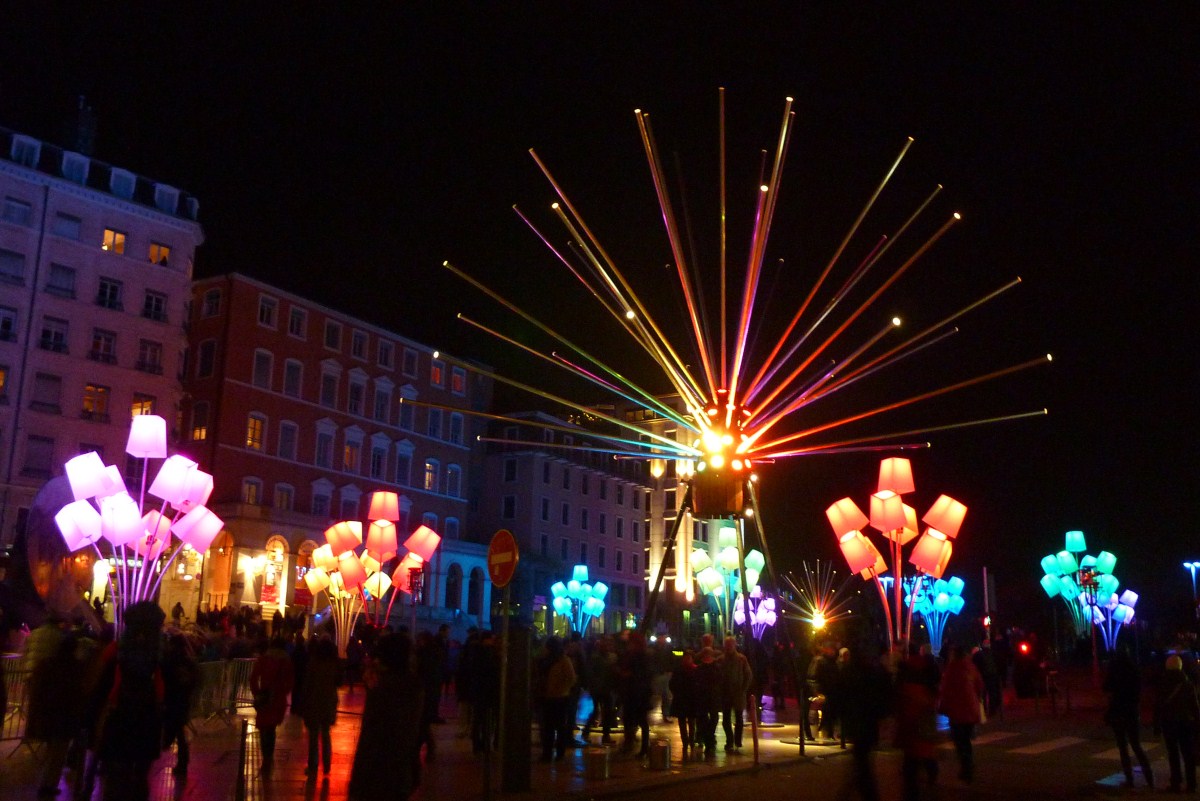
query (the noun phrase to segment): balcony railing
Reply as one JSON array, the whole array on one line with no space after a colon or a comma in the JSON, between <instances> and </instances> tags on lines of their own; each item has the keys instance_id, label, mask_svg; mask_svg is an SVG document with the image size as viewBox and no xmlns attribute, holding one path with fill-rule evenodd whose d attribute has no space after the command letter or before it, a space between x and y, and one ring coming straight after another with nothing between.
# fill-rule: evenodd
<instances>
[{"instance_id":1,"label":"balcony railing","mask_svg":"<svg viewBox=\"0 0 1200 801\"><path fill-rule=\"evenodd\" d=\"M97 350L91 350L88 354L88 359L94 361L109 364L115 364L117 360L116 354Z\"/></svg>"},{"instance_id":2,"label":"balcony railing","mask_svg":"<svg viewBox=\"0 0 1200 801\"><path fill-rule=\"evenodd\" d=\"M106 412L93 411L84 409L80 413L81 419L106 424L110 422L110 415Z\"/></svg>"}]
</instances>

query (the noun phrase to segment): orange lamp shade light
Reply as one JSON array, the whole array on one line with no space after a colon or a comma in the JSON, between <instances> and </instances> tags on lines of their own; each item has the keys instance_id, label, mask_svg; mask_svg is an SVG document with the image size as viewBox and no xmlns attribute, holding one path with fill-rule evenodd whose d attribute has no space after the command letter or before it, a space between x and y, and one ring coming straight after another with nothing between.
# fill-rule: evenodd
<instances>
[{"instance_id":1,"label":"orange lamp shade light","mask_svg":"<svg viewBox=\"0 0 1200 801\"><path fill-rule=\"evenodd\" d=\"M906 524L905 506L901 496L890 490L883 490L872 495L870 499L870 525L881 532L890 532L903 529Z\"/></svg>"},{"instance_id":2,"label":"orange lamp shade light","mask_svg":"<svg viewBox=\"0 0 1200 801\"><path fill-rule=\"evenodd\" d=\"M968 508L963 504L947 495L940 495L933 505L923 518L923 522L940 532L944 533L948 538L953 539L957 536Z\"/></svg>"},{"instance_id":3,"label":"orange lamp shade light","mask_svg":"<svg viewBox=\"0 0 1200 801\"><path fill-rule=\"evenodd\" d=\"M911 492L915 489L910 460L906 458L896 457L882 459L880 466L879 479L877 490L881 492L889 491L899 495Z\"/></svg>"},{"instance_id":4,"label":"orange lamp shade light","mask_svg":"<svg viewBox=\"0 0 1200 801\"><path fill-rule=\"evenodd\" d=\"M405 548L421 557L423 561L431 560L442 538L434 531L425 525L420 525L404 543Z\"/></svg>"},{"instance_id":5,"label":"orange lamp shade light","mask_svg":"<svg viewBox=\"0 0 1200 801\"><path fill-rule=\"evenodd\" d=\"M315 567L323 570L328 573L337 570L337 558L333 553L332 547L328 544L324 544L314 549L311 556Z\"/></svg>"},{"instance_id":6,"label":"orange lamp shade light","mask_svg":"<svg viewBox=\"0 0 1200 801\"><path fill-rule=\"evenodd\" d=\"M358 556L352 551L346 551L338 556L338 569L344 586L347 591L352 591L361 587L367 578L366 570Z\"/></svg>"},{"instance_id":7,"label":"orange lamp shade light","mask_svg":"<svg viewBox=\"0 0 1200 801\"><path fill-rule=\"evenodd\" d=\"M400 518L399 504L397 493L389 491L375 491L371 495L368 517L372 520L397 522Z\"/></svg>"},{"instance_id":8,"label":"orange lamp shade light","mask_svg":"<svg viewBox=\"0 0 1200 801\"><path fill-rule=\"evenodd\" d=\"M947 550L949 542L945 534L938 530L930 528L926 530L917 543L910 555L909 562L926 574L933 575L937 574L939 566L942 562L943 552Z\"/></svg>"},{"instance_id":9,"label":"orange lamp shade light","mask_svg":"<svg viewBox=\"0 0 1200 801\"><path fill-rule=\"evenodd\" d=\"M360 556L360 560L368 574L372 574L378 572L382 566L379 560L378 560L372 555L370 551L368 551Z\"/></svg>"},{"instance_id":10,"label":"orange lamp shade light","mask_svg":"<svg viewBox=\"0 0 1200 801\"><path fill-rule=\"evenodd\" d=\"M874 545L859 532L855 532L855 536L846 536L839 543L844 556L852 573L859 573L873 568L881 557Z\"/></svg>"},{"instance_id":11,"label":"orange lamp shade light","mask_svg":"<svg viewBox=\"0 0 1200 801\"><path fill-rule=\"evenodd\" d=\"M846 497L836 502L825 511L836 536L841 539L851 531L860 531L870 522L868 517L858 508L850 498Z\"/></svg>"},{"instance_id":12,"label":"orange lamp shade light","mask_svg":"<svg viewBox=\"0 0 1200 801\"><path fill-rule=\"evenodd\" d=\"M330 578L328 573L323 568L315 567L305 573L305 580L310 592L314 595L326 589L330 583Z\"/></svg>"},{"instance_id":13,"label":"orange lamp shade light","mask_svg":"<svg viewBox=\"0 0 1200 801\"><path fill-rule=\"evenodd\" d=\"M388 590L392 584L391 580L387 574L381 572L377 572L369 576L365 582L364 587L370 596L377 599L382 597Z\"/></svg>"},{"instance_id":14,"label":"orange lamp shade light","mask_svg":"<svg viewBox=\"0 0 1200 801\"><path fill-rule=\"evenodd\" d=\"M360 521L341 521L328 528L325 532L325 537L335 556L340 556L352 550L362 543L362 527Z\"/></svg>"},{"instance_id":15,"label":"orange lamp shade light","mask_svg":"<svg viewBox=\"0 0 1200 801\"><path fill-rule=\"evenodd\" d=\"M132 418L129 434L127 439L126 452L132 456L142 458L165 458L167 453L166 420L159 415L137 415Z\"/></svg>"},{"instance_id":16,"label":"orange lamp shade light","mask_svg":"<svg viewBox=\"0 0 1200 801\"><path fill-rule=\"evenodd\" d=\"M888 567L881 554L877 552L877 558L875 564L869 568L860 571L860 577L865 581L884 574L888 572Z\"/></svg>"},{"instance_id":17,"label":"orange lamp shade light","mask_svg":"<svg viewBox=\"0 0 1200 801\"><path fill-rule=\"evenodd\" d=\"M376 518L369 524L365 544L367 552L375 557L380 562L386 562L395 556L397 551L397 538L396 527L394 523L385 518Z\"/></svg>"}]
</instances>

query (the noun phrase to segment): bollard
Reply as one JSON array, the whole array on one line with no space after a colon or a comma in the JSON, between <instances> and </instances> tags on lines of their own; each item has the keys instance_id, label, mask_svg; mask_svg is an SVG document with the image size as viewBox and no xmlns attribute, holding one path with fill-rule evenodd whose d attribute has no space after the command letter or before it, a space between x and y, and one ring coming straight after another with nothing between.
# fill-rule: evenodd
<instances>
[{"instance_id":1,"label":"bollard","mask_svg":"<svg viewBox=\"0 0 1200 801\"><path fill-rule=\"evenodd\" d=\"M601 747L590 747L584 750L584 778L589 781L609 779L610 772L610 749Z\"/></svg>"},{"instance_id":2,"label":"bollard","mask_svg":"<svg viewBox=\"0 0 1200 801\"><path fill-rule=\"evenodd\" d=\"M670 767L671 751L671 744L670 740L664 739L657 739L651 742L649 750L649 767L653 770L668 770Z\"/></svg>"}]
</instances>

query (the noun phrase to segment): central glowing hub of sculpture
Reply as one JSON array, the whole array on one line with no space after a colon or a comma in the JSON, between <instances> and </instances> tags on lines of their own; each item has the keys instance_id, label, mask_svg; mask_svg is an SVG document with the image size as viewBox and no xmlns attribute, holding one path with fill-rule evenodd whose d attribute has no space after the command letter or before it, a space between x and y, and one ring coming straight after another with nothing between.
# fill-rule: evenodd
<instances>
[{"instance_id":1,"label":"central glowing hub of sculpture","mask_svg":"<svg viewBox=\"0 0 1200 801\"><path fill-rule=\"evenodd\" d=\"M741 515L744 509L743 496L743 484L751 474L752 462L745 454L749 446L749 440L743 429L750 416L749 409L728 401L728 390L717 390L717 397L696 415L702 435L693 444L702 454L695 464L695 474L692 482L694 503L698 517L715 518Z\"/></svg>"}]
</instances>

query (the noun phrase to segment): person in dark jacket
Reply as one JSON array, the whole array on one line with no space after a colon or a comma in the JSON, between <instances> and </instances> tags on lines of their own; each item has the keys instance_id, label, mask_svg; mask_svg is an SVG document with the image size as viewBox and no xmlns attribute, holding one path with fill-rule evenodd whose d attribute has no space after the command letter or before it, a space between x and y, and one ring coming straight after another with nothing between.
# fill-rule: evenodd
<instances>
[{"instance_id":1,"label":"person in dark jacket","mask_svg":"<svg viewBox=\"0 0 1200 801\"><path fill-rule=\"evenodd\" d=\"M630 633L625 652L618 661L617 674L622 696L622 715L624 723L624 739L621 747L622 753L629 753L633 750L637 733L641 732L641 742L637 757L642 758L649 755L649 725L648 718L652 694L652 673L644 638L640 632L635 631Z\"/></svg>"},{"instance_id":2,"label":"person in dark jacket","mask_svg":"<svg viewBox=\"0 0 1200 801\"><path fill-rule=\"evenodd\" d=\"M359 739L355 750L348 794L349 801L406 801L420 784L420 768L417 724L424 702L422 688L415 673L409 667L411 645L407 634L386 633L377 640L371 657L366 663L364 682L367 688Z\"/></svg>"},{"instance_id":3,"label":"person in dark jacket","mask_svg":"<svg viewBox=\"0 0 1200 801\"><path fill-rule=\"evenodd\" d=\"M1105 715L1105 721L1112 727L1117 743L1122 769L1126 777L1125 786L1131 789L1134 785L1134 777L1130 751L1136 756L1148 787L1153 788L1154 784L1150 760L1140 742L1140 708L1141 680L1139 670L1124 648L1115 652L1109 664L1103 688L1109 696L1109 703Z\"/></svg>"},{"instance_id":4,"label":"person in dark jacket","mask_svg":"<svg viewBox=\"0 0 1200 801\"><path fill-rule=\"evenodd\" d=\"M271 640L252 668L249 682L254 698L256 717L255 721L260 733L260 744L262 756L261 771L264 775L270 775L273 769L277 727L284 721L288 708L288 696L293 686L292 663L284 648L285 642L280 635Z\"/></svg>"},{"instance_id":5,"label":"person in dark jacket","mask_svg":"<svg viewBox=\"0 0 1200 801\"><path fill-rule=\"evenodd\" d=\"M685 651L670 677L669 686L672 699L671 709L677 721L682 744L683 758L686 759L689 751L697 742L697 708L700 691L694 657L692 651Z\"/></svg>"},{"instance_id":6,"label":"person in dark jacket","mask_svg":"<svg viewBox=\"0 0 1200 801\"><path fill-rule=\"evenodd\" d=\"M319 756L324 773L328 776L331 766L332 748L330 731L336 720L341 668L335 644L328 637L321 637L314 642L308 653L305 682L299 693L300 697L298 704L308 735L308 752L306 773L310 778L316 776Z\"/></svg>"},{"instance_id":7,"label":"person in dark jacket","mask_svg":"<svg viewBox=\"0 0 1200 801\"><path fill-rule=\"evenodd\" d=\"M78 733L80 722L79 674L81 667L75 657L75 637L68 635L58 639L53 651L37 662L30 676L28 715L25 735L27 739L45 742L45 751L38 795L39 799L57 796L59 782L71 741Z\"/></svg>"},{"instance_id":8,"label":"person in dark jacket","mask_svg":"<svg viewBox=\"0 0 1200 801\"><path fill-rule=\"evenodd\" d=\"M1186 781L1186 792L1193 793L1197 790L1196 769L1196 732L1200 719L1200 708L1195 687L1184 672L1182 658L1175 654L1167 658L1164 672L1160 680L1156 702L1156 721L1162 732L1170 770L1169 790L1178 793Z\"/></svg>"},{"instance_id":9,"label":"person in dark jacket","mask_svg":"<svg viewBox=\"0 0 1200 801\"><path fill-rule=\"evenodd\" d=\"M588 740L591 730L599 723L602 744L609 744L613 742L611 734L616 716L615 703L616 678L615 673L617 660L609 636L602 636L595 643L587 660L587 674L593 707L583 729L583 740Z\"/></svg>"},{"instance_id":10,"label":"person in dark jacket","mask_svg":"<svg viewBox=\"0 0 1200 801\"><path fill-rule=\"evenodd\" d=\"M174 772L180 781L187 775L190 756L190 750L186 732L193 701L200 684L200 671L197 663L190 653L186 640L182 634L174 634L169 638L162 665L164 692L163 725L163 747L168 750L174 742L177 750Z\"/></svg>"},{"instance_id":11,"label":"person in dark jacket","mask_svg":"<svg viewBox=\"0 0 1200 801\"><path fill-rule=\"evenodd\" d=\"M696 706L698 735L704 750L704 759L713 760L716 756L716 732L721 709L721 695L719 691L721 683L721 672L716 660L716 654L711 646L705 646L700 651L696 671L696 678L698 698Z\"/></svg>"},{"instance_id":12,"label":"person in dark jacket","mask_svg":"<svg viewBox=\"0 0 1200 801\"><path fill-rule=\"evenodd\" d=\"M948 717L951 735L959 761L960 769L959 778L966 782L972 782L974 774L974 758L972 741L975 728L981 721L981 712L985 690L982 678L972 662L966 655L962 647L956 645L951 648L949 661L941 680L941 712Z\"/></svg>"}]
</instances>

